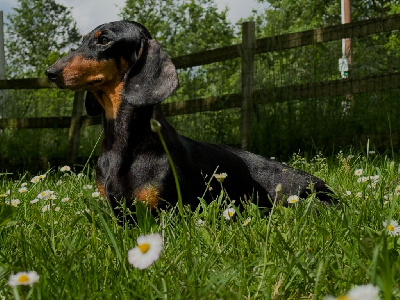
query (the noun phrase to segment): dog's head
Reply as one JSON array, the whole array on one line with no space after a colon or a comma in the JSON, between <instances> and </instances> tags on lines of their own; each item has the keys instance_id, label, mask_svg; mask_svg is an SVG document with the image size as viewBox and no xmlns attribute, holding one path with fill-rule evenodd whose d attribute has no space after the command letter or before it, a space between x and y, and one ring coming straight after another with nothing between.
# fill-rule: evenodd
<instances>
[{"instance_id":1,"label":"dog's head","mask_svg":"<svg viewBox=\"0 0 400 300\"><path fill-rule=\"evenodd\" d=\"M104 108L107 119L114 119L117 115L121 102L125 101L134 106L154 105L166 99L178 87L178 80L175 67L167 55L162 49L158 42L153 39L147 29L139 23L128 21L118 21L104 24L97 27L91 32L85 36L82 43L77 50L70 53L57 61L45 71L46 76L59 87L74 90L87 90L86 109L89 115L93 116L101 114Z\"/></svg>"}]
</instances>

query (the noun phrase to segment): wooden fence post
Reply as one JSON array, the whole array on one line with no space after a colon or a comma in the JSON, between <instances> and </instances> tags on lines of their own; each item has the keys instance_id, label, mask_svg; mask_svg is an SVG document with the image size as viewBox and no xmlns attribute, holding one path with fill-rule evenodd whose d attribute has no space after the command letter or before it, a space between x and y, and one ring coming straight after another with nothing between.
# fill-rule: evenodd
<instances>
[{"instance_id":1,"label":"wooden fence post","mask_svg":"<svg viewBox=\"0 0 400 300\"><path fill-rule=\"evenodd\" d=\"M242 90L241 124L241 148L248 151L250 148L250 142L251 126L253 110L253 102L252 95L254 87L254 61L256 45L255 32L255 22L246 22L242 24L242 41L241 54L242 68L241 72Z\"/></svg>"},{"instance_id":2,"label":"wooden fence post","mask_svg":"<svg viewBox=\"0 0 400 300\"><path fill-rule=\"evenodd\" d=\"M74 95L73 107L70 126L69 132L68 145L68 153L67 160L68 164L74 164L76 160L78 153L79 148L80 134L82 115L84 101L85 91L77 91Z\"/></svg>"}]
</instances>

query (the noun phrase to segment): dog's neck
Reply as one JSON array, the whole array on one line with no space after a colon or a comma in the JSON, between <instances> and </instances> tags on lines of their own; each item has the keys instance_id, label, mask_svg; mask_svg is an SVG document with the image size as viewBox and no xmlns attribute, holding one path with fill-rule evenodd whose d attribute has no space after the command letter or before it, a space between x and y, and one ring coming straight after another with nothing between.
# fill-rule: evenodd
<instances>
[{"instance_id":1,"label":"dog's neck","mask_svg":"<svg viewBox=\"0 0 400 300\"><path fill-rule=\"evenodd\" d=\"M148 147L160 147L160 142L158 136L151 130L150 121L153 118L157 120L161 125L162 134L169 134L169 132L172 127L165 119L161 110L161 104L135 107L125 102L122 103L119 111L115 118L113 119L104 118L104 140L103 151L113 150L122 151L131 151L136 149L140 149Z\"/></svg>"}]
</instances>

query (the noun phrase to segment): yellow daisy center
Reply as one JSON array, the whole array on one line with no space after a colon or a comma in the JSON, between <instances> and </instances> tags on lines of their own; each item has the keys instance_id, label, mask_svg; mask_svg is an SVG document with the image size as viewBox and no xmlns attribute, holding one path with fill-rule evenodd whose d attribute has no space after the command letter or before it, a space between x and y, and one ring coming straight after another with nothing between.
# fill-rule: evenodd
<instances>
[{"instance_id":1,"label":"yellow daisy center","mask_svg":"<svg viewBox=\"0 0 400 300\"><path fill-rule=\"evenodd\" d=\"M146 243L144 243L139 245L138 246L139 250L144 254L147 253L147 252L150 248L150 244Z\"/></svg>"},{"instance_id":2,"label":"yellow daisy center","mask_svg":"<svg viewBox=\"0 0 400 300\"><path fill-rule=\"evenodd\" d=\"M21 275L18 279L19 282L22 283L28 282L29 280L28 276L24 275Z\"/></svg>"},{"instance_id":3,"label":"yellow daisy center","mask_svg":"<svg viewBox=\"0 0 400 300\"><path fill-rule=\"evenodd\" d=\"M228 211L228 214L231 218L234 214L234 212L232 211Z\"/></svg>"},{"instance_id":4,"label":"yellow daisy center","mask_svg":"<svg viewBox=\"0 0 400 300\"><path fill-rule=\"evenodd\" d=\"M390 224L390 225L387 226L387 229L390 231L394 231L394 226Z\"/></svg>"}]
</instances>

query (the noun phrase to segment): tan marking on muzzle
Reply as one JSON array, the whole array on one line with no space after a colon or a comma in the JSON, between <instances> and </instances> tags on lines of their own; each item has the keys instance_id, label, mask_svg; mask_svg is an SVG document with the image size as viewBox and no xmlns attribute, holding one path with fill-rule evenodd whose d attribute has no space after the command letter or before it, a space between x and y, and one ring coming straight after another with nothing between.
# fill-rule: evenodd
<instances>
[{"instance_id":1,"label":"tan marking on muzzle","mask_svg":"<svg viewBox=\"0 0 400 300\"><path fill-rule=\"evenodd\" d=\"M65 87L73 90L86 89L94 93L99 102L104 108L107 119L115 119L117 115L121 102L121 95L123 84L122 80L123 70L118 70L118 69L114 60L89 60L77 54L64 68L62 74Z\"/></svg>"}]
</instances>

